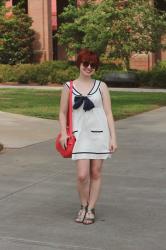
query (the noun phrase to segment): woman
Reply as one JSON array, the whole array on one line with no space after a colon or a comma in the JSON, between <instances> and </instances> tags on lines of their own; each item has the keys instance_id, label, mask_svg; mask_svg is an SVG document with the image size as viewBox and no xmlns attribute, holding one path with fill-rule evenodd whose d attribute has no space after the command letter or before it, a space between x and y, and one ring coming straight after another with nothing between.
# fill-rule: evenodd
<instances>
[{"instance_id":1,"label":"woman","mask_svg":"<svg viewBox=\"0 0 166 250\"><path fill-rule=\"evenodd\" d=\"M87 49L83 49L78 54L76 64L80 71L79 77L73 81L73 90L72 94L73 106L73 132L76 138L76 142L72 154L72 159L76 160L77 172L77 179L78 191L80 199L81 207L75 220L78 223L82 223L88 225L95 222L95 206L98 199L101 185L101 172L104 159L111 157L111 155L117 148L116 137L113 117L111 107L111 103L108 89L105 83L97 80L92 79L92 76L98 68L99 64L99 58L95 53ZM70 82L67 82L64 86L61 97L59 118L61 130L61 138L60 143L65 148L68 137L66 131L66 121L69 99L69 92Z\"/></svg>"}]
</instances>

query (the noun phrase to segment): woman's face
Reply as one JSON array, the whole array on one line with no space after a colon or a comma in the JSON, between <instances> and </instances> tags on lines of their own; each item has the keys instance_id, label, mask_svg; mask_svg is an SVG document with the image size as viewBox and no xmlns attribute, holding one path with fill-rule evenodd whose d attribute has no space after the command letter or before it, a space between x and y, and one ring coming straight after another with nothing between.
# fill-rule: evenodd
<instances>
[{"instance_id":1,"label":"woman's face","mask_svg":"<svg viewBox=\"0 0 166 250\"><path fill-rule=\"evenodd\" d=\"M86 76L90 76L89 77L95 73L95 71L96 65L93 63L91 63L87 61L83 62L80 64L80 73L81 73Z\"/></svg>"}]
</instances>

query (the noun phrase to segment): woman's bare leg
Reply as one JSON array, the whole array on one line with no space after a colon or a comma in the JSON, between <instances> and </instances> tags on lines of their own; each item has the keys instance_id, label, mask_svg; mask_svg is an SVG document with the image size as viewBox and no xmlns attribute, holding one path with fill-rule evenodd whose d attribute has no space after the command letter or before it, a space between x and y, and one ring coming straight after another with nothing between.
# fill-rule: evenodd
<instances>
[{"instance_id":1,"label":"woman's bare leg","mask_svg":"<svg viewBox=\"0 0 166 250\"><path fill-rule=\"evenodd\" d=\"M91 160L90 163L90 192L87 212L83 221L83 223L87 225L91 224L95 222L95 206L98 199L101 187L101 172L102 168L103 160Z\"/></svg>"},{"instance_id":2,"label":"woman's bare leg","mask_svg":"<svg viewBox=\"0 0 166 250\"><path fill-rule=\"evenodd\" d=\"M80 201L83 206L87 206L89 198L89 194L90 190L89 191L90 177L90 160L77 160L76 164L77 166L77 186L80 199Z\"/></svg>"},{"instance_id":3,"label":"woman's bare leg","mask_svg":"<svg viewBox=\"0 0 166 250\"><path fill-rule=\"evenodd\" d=\"M89 204L89 209L93 209L95 206L99 196L101 187L101 172L102 168L103 160L99 159L92 159L90 163L90 187Z\"/></svg>"}]
</instances>

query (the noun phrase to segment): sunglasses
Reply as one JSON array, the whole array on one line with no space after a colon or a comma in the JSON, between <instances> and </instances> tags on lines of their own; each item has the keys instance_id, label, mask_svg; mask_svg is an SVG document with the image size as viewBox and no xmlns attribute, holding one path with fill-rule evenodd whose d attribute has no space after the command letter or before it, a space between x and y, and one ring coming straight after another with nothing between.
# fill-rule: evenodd
<instances>
[{"instance_id":1,"label":"sunglasses","mask_svg":"<svg viewBox=\"0 0 166 250\"><path fill-rule=\"evenodd\" d=\"M87 61L86 61L82 62L82 63L84 67L88 67L90 64L90 66L92 69L96 69L96 64L95 63L91 63Z\"/></svg>"}]
</instances>

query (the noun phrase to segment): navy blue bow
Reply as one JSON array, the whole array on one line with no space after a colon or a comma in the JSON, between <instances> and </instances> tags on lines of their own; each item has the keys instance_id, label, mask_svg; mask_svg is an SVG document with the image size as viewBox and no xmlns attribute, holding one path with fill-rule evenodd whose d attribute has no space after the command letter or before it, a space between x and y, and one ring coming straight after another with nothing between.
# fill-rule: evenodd
<instances>
[{"instance_id":1,"label":"navy blue bow","mask_svg":"<svg viewBox=\"0 0 166 250\"><path fill-rule=\"evenodd\" d=\"M73 109L78 109L84 102L83 109L86 111L88 111L95 107L92 101L86 96L75 96L74 101Z\"/></svg>"}]
</instances>

